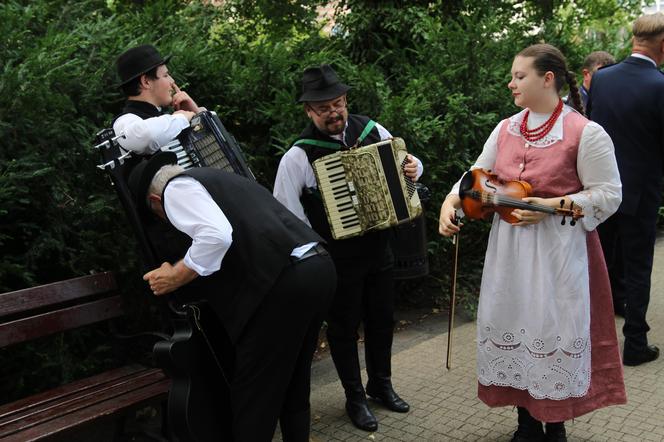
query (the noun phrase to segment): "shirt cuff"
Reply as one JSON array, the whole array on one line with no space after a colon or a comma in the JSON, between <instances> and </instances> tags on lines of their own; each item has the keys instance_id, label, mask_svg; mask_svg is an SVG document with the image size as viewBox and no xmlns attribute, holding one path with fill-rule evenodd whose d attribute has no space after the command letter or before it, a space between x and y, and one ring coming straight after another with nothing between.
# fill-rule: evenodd
<instances>
[{"instance_id":1,"label":"shirt cuff","mask_svg":"<svg viewBox=\"0 0 664 442\"><path fill-rule=\"evenodd\" d=\"M207 276L215 272L211 271L202 266L196 264L192 259L190 255L190 251L187 252L183 260L184 265L190 269L194 271L200 276Z\"/></svg>"},{"instance_id":2,"label":"shirt cuff","mask_svg":"<svg viewBox=\"0 0 664 442\"><path fill-rule=\"evenodd\" d=\"M574 205L582 209L584 216L580 219L581 223L586 231L592 231L602 222L601 215L601 209L592 205L590 198L582 193L578 193L573 195L567 195L573 201Z\"/></svg>"},{"instance_id":3,"label":"shirt cuff","mask_svg":"<svg viewBox=\"0 0 664 442\"><path fill-rule=\"evenodd\" d=\"M417 180L419 180L423 173L423 166L422 162L418 159L417 160L417 172L416 176Z\"/></svg>"}]
</instances>

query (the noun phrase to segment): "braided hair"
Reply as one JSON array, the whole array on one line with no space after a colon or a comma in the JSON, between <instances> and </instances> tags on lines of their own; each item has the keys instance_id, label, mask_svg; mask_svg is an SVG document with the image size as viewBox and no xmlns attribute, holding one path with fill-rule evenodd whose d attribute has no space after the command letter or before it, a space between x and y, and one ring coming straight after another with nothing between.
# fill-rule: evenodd
<instances>
[{"instance_id":1,"label":"braided hair","mask_svg":"<svg viewBox=\"0 0 664 442\"><path fill-rule=\"evenodd\" d=\"M566 75L566 79L568 84L569 90L569 96L572 101L572 107L578 111L581 114L585 116L585 111L584 107L579 90L577 81L576 76L573 72L567 71Z\"/></svg>"},{"instance_id":2,"label":"braided hair","mask_svg":"<svg viewBox=\"0 0 664 442\"><path fill-rule=\"evenodd\" d=\"M572 107L582 114L584 114L584 110L575 74L568 70L566 59L560 50L549 44L535 44L524 49L516 55L519 56L533 58L533 65L538 74L542 76L549 71L553 73L557 92L559 93L566 83L569 87Z\"/></svg>"}]
</instances>

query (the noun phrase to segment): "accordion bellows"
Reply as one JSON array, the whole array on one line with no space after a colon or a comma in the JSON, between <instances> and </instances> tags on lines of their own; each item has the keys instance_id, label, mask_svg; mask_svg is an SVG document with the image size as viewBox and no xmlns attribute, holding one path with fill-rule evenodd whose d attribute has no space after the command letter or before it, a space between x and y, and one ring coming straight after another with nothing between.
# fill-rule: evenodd
<instances>
[{"instance_id":1,"label":"accordion bellows","mask_svg":"<svg viewBox=\"0 0 664 442\"><path fill-rule=\"evenodd\" d=\"M404 175L403 170L407 155L405 143L401 138L395 138L370 145L349 150L336 152L314 161L313 167L319 189L334 239L343 239L364 234L371 231L385 229L410 221L421 215L422 207L414 183Z\"/></svg>"}]
</instances>

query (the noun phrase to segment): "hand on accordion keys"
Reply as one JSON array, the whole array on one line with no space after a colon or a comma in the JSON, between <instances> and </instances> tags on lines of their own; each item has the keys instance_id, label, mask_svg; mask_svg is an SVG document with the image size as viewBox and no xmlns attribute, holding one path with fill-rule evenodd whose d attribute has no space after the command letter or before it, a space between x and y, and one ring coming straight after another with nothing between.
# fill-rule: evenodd
<instances>
[{"instance_id":1,"label":"hand on accordion keys","mask_svg":"<svg viewBox=\"0 0 664 442\"><path fill-rule=\"evenodd\" d=\"M417 175L418 163L411 154L407 154L407 160L403 167L404 174L413 181L417 181Z\"/></svg>"}]
</instances>

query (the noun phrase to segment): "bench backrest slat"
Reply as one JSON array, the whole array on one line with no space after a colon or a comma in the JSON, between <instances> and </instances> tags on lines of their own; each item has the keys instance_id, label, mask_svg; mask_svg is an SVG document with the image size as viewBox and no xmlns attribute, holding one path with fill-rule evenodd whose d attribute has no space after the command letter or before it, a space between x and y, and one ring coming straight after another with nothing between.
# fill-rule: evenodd
<instances>
[{"instance_id":1,"label":"bench backrest slat","mask_svg":"<svg viewBox=\"0 0 664 442\"><path fill-rule=\"evenodd\" d=\"M117 286L112 271L81 277L11 292L0 294L0 322L4 317L27 311L34 310L94 295L116 290Z\"/></svg>"},{"instance_id":2,"label":"bench backrest slat","mask_svg":"<svg viewBox=\"0 0 664 442\"><path fill-rule=\"evenodd\" d=\"M0 324L0 347L22 342L59 332L121 316L123 314L121 297L117 295L111 297L65 308Z\"/></svg>"}]
</instances>

